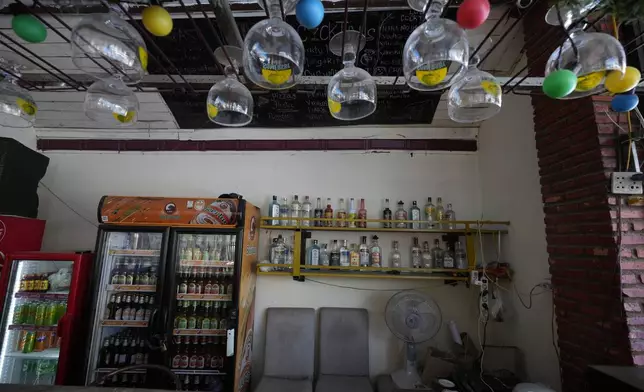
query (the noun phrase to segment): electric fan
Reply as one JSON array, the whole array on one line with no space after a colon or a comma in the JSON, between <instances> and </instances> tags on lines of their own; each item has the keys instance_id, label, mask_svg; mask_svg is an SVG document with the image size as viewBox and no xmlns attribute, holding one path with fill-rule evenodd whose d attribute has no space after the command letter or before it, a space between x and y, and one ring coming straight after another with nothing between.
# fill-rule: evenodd
<instances>
[{"instance_id":1,"label":"electric fan","mask_svg":"<svg viewBox=\"0 0 644 392\"><path fill-rule=\"evenodd\" d=\"M424 293L416 291L402 291L391 297L386 305L385 318L387 326L395 336L406 343L406 360L405 367L394 372L391 376L395 384L402 389L411 389L424 387L417 370L416 345L430 339L436 335L440 329L442 322L442 317L440 309L434 300Z\"/></svg>"}]
</instances>

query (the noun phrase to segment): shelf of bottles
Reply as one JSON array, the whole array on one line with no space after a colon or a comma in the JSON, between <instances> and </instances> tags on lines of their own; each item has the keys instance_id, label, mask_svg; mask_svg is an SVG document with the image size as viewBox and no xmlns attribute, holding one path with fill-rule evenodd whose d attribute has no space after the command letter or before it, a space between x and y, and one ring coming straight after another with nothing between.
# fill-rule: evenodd
<instances>
[{"instance_id":1,"label":"shelf of bottles","mask_svg":"<svg viewBox=\"0 0 644 392\"><path fill-rule=\"evenodd\" d=\"M67 311L67 301L73 266L73 261L37 261L23 260L14 264L8 289L9 301L4 313L7 320L5 321L6 329L3 333L2 350L0 357L0 383L25 383L39 385L53 385L58 364L61 340L57 335L57 326L59 321Z\"/></svg>"},{"instance_id":2,"label":"shelf of bottles","mask_svg":"<svg viewBox=\"0 0 644 392\"><path fill-rule=\"evenodd\" d=\"M232 307L234 283L234 267L236 235L205 234L201 235L187 234L179 234L178 254L174 255L176 266L176 300L172 315L174 322L172 333L173 337L170 349L170 368L181 377L182 388L189 390L211 390L223 385L223 381L226 357L226 330L228 326L229 311Z\"/></svg>"},{"instance_id":3,"label":"shelf of bottles","mask_svg":"<svg viewBox=\"0 0 644 392\"><path fill-rule=\"evenodd\" d=\"M147 370L123 373L107 378L103 377L115 369L138 364L148 364L149 350L147 328L153 313L158 307L157 300L158 275L160 268L160 250L163 237L162 233L128 232L109 232L104 243L105 248L102 252L101 269L95 328L92 332L92 351L90 355L89 382L97 380L100 386L141 387L146 386Z\"/></svg>"}]
</instances>

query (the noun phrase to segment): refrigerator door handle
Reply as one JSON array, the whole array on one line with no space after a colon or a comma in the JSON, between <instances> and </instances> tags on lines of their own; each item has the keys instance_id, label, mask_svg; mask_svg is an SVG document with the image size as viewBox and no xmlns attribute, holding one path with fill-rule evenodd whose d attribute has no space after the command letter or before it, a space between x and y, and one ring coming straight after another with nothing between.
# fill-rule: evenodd
<instances>
[{"instance_id":1,"label":"refrigerator door handle","mask_svg":"<svg viewBox=\"0 0 644 392\"><path fill-rule=\"evenodd\" d=\"M149 347L153 350L159 350L163 352L167 351L167 348L163 334L158 333L159 329L158 327L159 319L159 313L158 309L154 309L152 313L150 322L148 326L148 333L149 339L148 343Z\"/></svg>"},{"instance_id":2,"label":"refrigerator door handle","mask_svg":"<svg viewBox=\"0 0 644 392\"><path fill-rule=\"evenodd\" d=\"M67 320L72 317L69 313L65 313L59 320L57 326L56 336L59 338L63 338L65 334L64 333L67 322Z\"/></svg>"}]
</instances>

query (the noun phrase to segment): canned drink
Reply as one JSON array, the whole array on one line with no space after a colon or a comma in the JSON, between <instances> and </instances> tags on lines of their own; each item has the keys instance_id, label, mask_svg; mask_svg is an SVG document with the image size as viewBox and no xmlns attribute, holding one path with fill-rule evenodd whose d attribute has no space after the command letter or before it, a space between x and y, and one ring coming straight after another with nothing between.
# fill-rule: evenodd
<instances>
[{"instance_id":1,"label":"canned drink","mask_svg":"<svg viewBox=\"0 0 644 392\"><path fill-rule=\"evenodd\" d=\"M19 334L18 343L16 350L19 351L23 351L24 348L27 331L23 330L21 330Z\"/></svg>"},{"instance_id":2,"label":"canned drink","mask_svg":"<svg viewBox=\"0 0 644 392\"><path fill-rule=\"evenodd\" d=\"M13 318L12 323L15 324L22 324L23 322L23 313L25 306L25 304L17 304L14 310Z\"/></svg>"},{"instance_id":3,"label":"canned drink","mask_svg":"<svg viewBox=\"0 0 644 392\"><path fill-rule=\"evenodd\" d=\"M24 305L23 313L24 315L24 324L35 324L36 304L35 302L29 302Z\"/></svg>"},{"instance_id":4,"label":"canned drink","mask_svg":"<svg viewBox=\"0 0 644 392\"><path fill-rule=\"evenodd\" d=\"M37 303L36 307L34 324L37 326L41 326L45 325L45 315L46 309L47 307L45 303L41 302Z\"/></svg>"},{"instance_id":5,"label":"canned drink","mask_svg":"<svg viewBox=\"0 0 644 392\"><path fill-rule=\"evenodd\" d=\"M30 353L34 351L35 341L35 332L29 331L28 331L25 336L25 341L22 352L25 353Z\"/></svg>"},{"instance_id":6,"label":"canned drink","mask_svg":"<svg viewBox=\"0 0 644 392\"><path fill-rule=\"evenodd\" d=\"M60 301L62 302L58 302L57 307L57 312L56 317L57 321L56 323L65 315L67 310L67 306L66 302Z\"/></svg>"},{"instance_id":7,"label":"canned drink","mask_svg":"<svg viewBox=\"0 0 644 392\"><path fill-rule=\"evenodd\" d=\"M34 352L41 352L45 350L47 348L45 347L46 341L46 336L44 332L37 332L36 335L35 339L35 343L33 349Z\"/></svg>"},{"instance_id":8,"label":"canned drink","mask_svg":"<svg viewBox=\"0 0 644 392\"><path fill-rule=\"evenodd\" d=\"M58 307L56 303L52 302L47 306L45 314L45 325L52 326L56 325L58 321L57 312L58 314Z\"/></svg>"}]
</instances>

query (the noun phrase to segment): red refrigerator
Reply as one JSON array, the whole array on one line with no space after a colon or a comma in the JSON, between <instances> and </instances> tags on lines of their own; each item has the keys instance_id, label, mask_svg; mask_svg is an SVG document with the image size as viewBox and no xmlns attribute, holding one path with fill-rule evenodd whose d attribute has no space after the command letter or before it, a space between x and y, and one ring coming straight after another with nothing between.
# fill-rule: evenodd
<instances>
[{"instance_id":1,"label":"red refrigerator","mask_svg":"<svg viewBox=\"0 0 644 392\"><path fill-rule=\"evenodd\" d=\"M64 253L18 252L9 254L3 269L0 284L0 292L4 296L2 318L0 348L0 383L39 385L65 385L81 383L77 370L83 366L82 349L77 346L82 345L87 323L85 318L87 293L93 255L89 253Z\"/></svg>"},{"instance_id":2,"label":"red refrigerator","mask_svg":"<svg viewBox=\"0 0 644 392\"><path fill-rule=\"evenodd\" d=\"M87 361L86 382L108 387L135 387L230 392L247 392L250 376L257 254L260 214L259 209L242 198L177 198L104 196L99 205L98 218L101 223L97 243L97 260L93 281L94 308ZM108 375L116 370L133 365L163 365L178 376L181 385L175 386L167 374L151 369L128 369L117 375Z\"/></svg>"}]
</instances>

